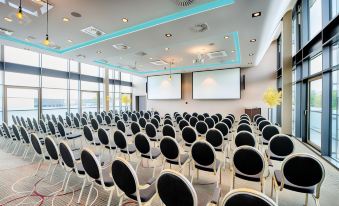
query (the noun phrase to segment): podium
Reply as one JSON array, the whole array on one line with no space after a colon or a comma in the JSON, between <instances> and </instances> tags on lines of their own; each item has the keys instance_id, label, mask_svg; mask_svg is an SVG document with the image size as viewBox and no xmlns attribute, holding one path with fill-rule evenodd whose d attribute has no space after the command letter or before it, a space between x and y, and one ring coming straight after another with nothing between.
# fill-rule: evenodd
<instances>
[{"instance_id":1,"label":"podium","mask_svg":"<svg viewBox=\"0 0 339 206\"><path fill-rule=\"evenodd\" d=\"M245 114L249 115L250 118L253 122L253 118L256 114L260 114L261 116L261 108L245 108Z\"/></svg>"}]
</instances>

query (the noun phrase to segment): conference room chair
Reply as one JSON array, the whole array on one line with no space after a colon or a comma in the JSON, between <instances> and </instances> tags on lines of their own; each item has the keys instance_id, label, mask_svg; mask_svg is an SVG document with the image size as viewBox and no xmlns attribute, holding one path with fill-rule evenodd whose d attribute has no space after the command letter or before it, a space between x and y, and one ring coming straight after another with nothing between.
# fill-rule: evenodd
<instances>
[{"instance_id":1,"label":"conference room chair","mask_svg":"<svg viewBox=\"0 0 339 206\"><path fill-rule=\"evenodd\" d=\"M251 133L253 132L253 131L250 125L243 123L241 124L239 124L236 131L237 133L241 131L247 131Z\"/></svg>"},{"instance_id":2,"label":"conference room chair","mask_svg":"<svg viewBox=\"0 0 339 206\"><path fill-rule=\"evenodd\" d=\"M30 141L33 148L35 152L35 154L32 161L34 161L37 155L40 159L38 165L38 166L35 172L32 176L36 176L40 169L42 164L50 160L50 157L49 157L47 152L45 148L43 148L41 143L39 139L36 135L37 134L32 133L30 137ZM48 174L50 169L51 163L50 163L45 175L47 175Z\"/></svg>"},{"instance_id":3,"label":"conference room chair","mask_svg":"<svg viewBox=\"0 0 339 206\"><path fill-rule=\"evenodd\" d=\"M234 138L234 147L237 148L241 146L250 146L256 148L257 148L257 142L255 136L254 137L253 133L246 131L241 131L237 133Z\"/></svg>"},{"instance_id":4,"label":"conference room chair","mask_svg":"<svg viewBox=\"0 0 339 206\"><path fill-rule=\"evenodd\" d=\"M140 132L141 132L141 128L138 122L131 122L130 127L131 131L133 135L134 136Z\"/></svg>"},{"instance_id":5,"label":"conference room chair","mask_svg":"<svg viewBox=\"0 0 339 206\"><path fill-rule=\"evenodd\" d=\"M65 117L67 128L70 128L72 132L73 130L74 132L74 128L75 130L76 128L74 124L74 122L72 122L72 119L74 120L74 116L73 119L72 117L68 115Z\"/></svg>"},{"instance_id":6,"label":"conference room chair","mask_svg":"<svg viewBox=\"0 0 339 206\"><path fill-rule=\"evenodd\" d=\"M155 160L159 157L161 153L160 149L155 147L151 147L150 141L145 134L141 133L139 133L135 135L134 142L136 148L140 154L140 160L138 163L136 168L136 172L137 172L140 165L141 162L142 164L143 159L151 160L153 167L152 177L156 176L155 175L155 168L156 170Z\"/></svg>"},{"instance_id":7,"label":"conference room chair","mask_svg":"<svg viewBox=\"0 0 339 206\"><path fill-rule=\"evenodd\" d=\"M94 136L93 132L89 126L87 125L86 124L83 128L83 132L86 142L90 145L97 146L101 145L100 140L96 137Z\"/></svg>"},{"instance_id":8,"label":"conference room chair","mask_svg":"<svg viewBox=\"0 0 339 206\"><path fill-rule=\"evenodd\" d=\"M258 130L260 130L259 127L259 125L261 122L266 120L266 118L265 118L261 116L262 117L257 118L256 121L256 125Z\"/></svg>"},{"instance_id":9,"label":"conference room chair","mask_svg":"<svg viewBox=\"0 0 339 206\"><path fill-rule=\"evenodd\" d=\"M197 135L196 130L192 127L190 126L186 126L182 129L181 134L182 138L184 142L185 146L190 147L191 147L192 144L197 140L198 136L198 133ZM184 121L186 120L181 120Z\"/></svg>"},{"instance_id":10,"label":"conference room chair","mask_svg":"<svg viewBox=\"0 0 339 206\"><path fill-rule=\"evenodd\" d=\"M30 132L40 132L37 130L35 130L35 128L31 119L32 118L27 117L27 121L26 119L27 123L29 133Z\"/></svg>"},{"instance_id":11,"label":"conference room chair","mask_svg":"<svg viewBox=\"0 0 339 206\"><path fill-rule=\"evenodd\" d=\"M183 121L183 117L180 115L178 115L175 119L177 126L182 119Z\"/></svg>"},{"instance_id":12,"label":"conference room chair","mask_svg":"<svg viewBox=\"0 0 339 206\"><path fill-rule=\"evenodd\" d=\"M99 123L95 118L91 118L90 121L92 129L94 132L98 132L97 131L99 128Z\"/></svg>"},{"instance_id":13,"label":"conference room chair","mask_svg":"<svg viewBox=\"0 0 339 206\"><path fill-rule=\"evenodd\" d=\"M132 136L132 134L130 130L128 129L127 128L124 122L120 120L117 122L117 129L121 131L127 135L125 136Z\"/></svg>"},{"instance_id":14,"label":"conference room chair","mask_svg":"<svg viewBox=\"0 0 339 206\"><path fill-rule=\"evenodd\" d=\"M165 114L164 119L167 119L172 120L172 119L170 115L171 114L166 113L168 114Z\"/></svg>"},{"instance_id":15,"label":"conference room chair","mask_svg":"<svg viewBox=\"0 0 339 206\"><path fill-rule=\"evenodd\" d=\"M206 117L208 118L205 118L204 122L205 120L205 122L208 126L208 128L213 128L215 124L215 121L210 117Z\"/></svg>"},{"instance_id":16,"label":"conference room chair","mask_svg":"<svg viewBox=\"0 0 339 206\"><path fill-rule=\"evenodd\" d=\"M23 140L24 150L22 156L24 160L26 159L27 155L31 148L31 146L29 134L25 128L24 127L20 127L20 133ZM41 138L40 141L42 141Z\"/></svg>"},{"instance_id":17,"label":"conference room chair","mask_svg":"<svg viewBox=\"0 0 339 206\"><path fill-rule=\"evenodd\" d=\"M113 161L111 169L113 178L117 188L119 200L119 205L123 205L124 198L128 198L140 206L145 205L151 205L153 199L156 195L155 196L156 192L155 181L150 184L140 185L138 177L136 172L133 168L131 164L125 160L121 158L117 158L117 159Z\"/></svg>"},{"instance_id":18,"label":"conference room chair","mask_svg":"<svg viewBox=\"0 0 339 206\"><path fill-rule=\"evenodd\" d=\"M75 117L78 118L79 121L81 118L80 114L78 113L76 113ZM74 118L73 117L73 119L74 119Z\"/></svg>"},{"instance_id":19,"label":"conference room chair","mask_svg":"<svg viewBox=\"0 0 339 206\"><path fill-rule=\"evenodd\" d=\"M265 165L265 161L263 156L259 150L253 147L249 146L241 146L237 148L234 151L232 158L232 189L236 188L235 187L235 183L236 177L245 180L255 182L260 182L260 191L263 192L264 190L264 183L265 179L264 177Z\"/></svg>"},{"instance_id":20,"label":"conference room chair","mask_svg":"<svg viewBox=\"0 0 339 206\"><path fill-rule=\"evenodd\" d=\"M240 119L238 123L239 124L246 124L250 125L250 121L247 119Z\"/></svg>"},{"instance_id":21,"label":"conference room chair","mask_svg":"<svg viewBox=\"0 0 339 206\"><path fill-rule=\"evenodd\" d=\"M215 151L223 153L222 154L222 158L225 162L226 160L227 155L228 157L227 151L228 147L227 141L224 140L224 136L223 135L219 130L215 128L212 128L208 130L205 137L206 141L212 145Z\"/></svg>"},{"instance_id":22,"label":"conference room chair","mask_svg":"<svg viewBox=\"0 0 339 206\"><path fill-rule=\"evenodd\" d=\"M144 118L143 117L139 118L139 124L142 129L145 129L147 122L148 121Z\"/></svg>"},{"instance_id":23,"label":"conference room chair","mask_svg":"<svg viewBox=\"0 0 339 206\"><path fill-rule=\"evenodd\" d=\"M200 113L197 117L198 120L200 121L204 121L205 119L206 118L202 115Z\"/></svg>"},{"instance_id":24,"label":"conference room chair","mask_svg":"<svg viewBox=\"0 0 339 206\"><path fill-rule=\"evenodd\" d=\"M51 118L49 114L46 114L46 119L43 121L47 121L45 120L50 121L51 121Z\"/></svg>"},{"instance_id":25,"label":"conference room chair","mask_svg":"<svg viewBox=\"0 0 339 206\"><path fill-rule=\"evenodd\" d=\"M191 118L190 116L189 122L192 127L196 127L195 126L199 120L197 120L199 119L194 116L192 116Z\"/></svg>"},{"instance_id":26,"label":"conference room chair","mask_svg":"<svg viewBox=\"0 0 339 206\"><path fill-rule=\"evenodd\" d=\"M158 132L160 125L159 121L155 118L153 118L150 120L150 124L151 122L155 127L157 130Z\"/></svg>"},{"instance_id":27,"label":"conference room chair","mask_svg":"<svg viewBox=\"0 0 339 206\"><path fill-rule=\"evenodd\" d=\"M193 167L194 169L195 167L196 171L197 180L199 180L199 170L205 171L206 172L213 173L216 177L216 183L218 188L221 183L221 169L222 165L220 161L220 160L217 159L216 155L215 150L212 145L208 142L204 140L199 140L192 144L191 149L191 155L193 163ZM193 176L192 174L191 181L193 183L194 174ZM219 173L219 178L218 176Z\"/></svg>"},{"instance_id":28,"label":"conference room chair","mask_svg":"<svg viewBox=\"0 0 339 206\"><path fill-rule=\"evenodd\" d=\"M215 124L219 122L220 121L218 116L214 115L213 115L209 118L212 118L214 120Z\"/></svg>"},{"instance_id":29,"label":"conference room chair","mask_svg":"<svg viewBox=\"0 0 339 206\"><path fill-rule=\"evenodd\" d=\"M106 126L106 121L105 123L104 118L100 115L102 114L98 114L96 117L96 119L99 125Z\"/></svg>"},{"instance_id":30,"label":"conference room chair","mask_svg":"<svg viewBox=\"0 0 339 206\"><path fill-rule=\"evenodd\" d=\"M73 119L74 127L78 130L82 130L83 128L83 126L77 117L74 117Z\"/></svg>"},{"instance_id":31,"label":"conference room chair","mask_svg":"<svg viewBox=\"0 0 339 206\"><path fill-rule=\"evenodd\" d=\"M124 113L122 114L122 118L125 124L128 124L129 122L129 118L128 114Z\"/></svg>"},{"instance_id":32,"label":"conference room chair","mask_svg":"<svg viewBox=\"0 0 339 206\"><path fill-rule=\"evenodd\" d=\"M120 115L116 115L115 114L114 119L115 124L117 124L117 122L121 120L119 116Z\"/></svg>"},{"instance_id":33,"label":"conference room chair","mask_svg":"<svg viewBox=\"0 0 339 206\"><path fill-rule=\"evenodd\" d=\"M208 129L208 128L207 124L203 121L198 121L195 126L195 128L199 136L204 136L206 133Z\"/></svg>"},{"instance_id":34,"label":"conference room chair","mask_svg":"<svg viewBox=\"0 0 339 206\"><path fill-rule=\"evenodd\" d=\"M179 130L181 131L185 128L183 127L189 126L189 122L184 119L183 119L179 122L178 127L179 125Z\"/></svg>"},{"instance_id":35,"label":"conference room chair","mask_svg":"<svg viewBox=\"0 0 339 206\"><path fill-rule=\"evenodd\" d=\"M134 112L131 116L131 121L133 122L137 122L138 120L138 118L136 114Z\"/></svg>"},{"instance_id":36,"label":"conference room chair","mask_svg":"<svg viewBox=\"0 0 339 206\"><path fill-rule=\"evenodd\" d=\"M33 129L36 133L41 134L41 131L40 131L38 123L36 119L34 117L32 120L33 124L33 128L35 129Z\"/></svg>"},{"instance_id":37,"label":"conference room chair","mask_svg":"<svg viewBox=\"0 0 339 206\"><path fill-rule=\"evenodd\" d=\"M107 116L104 116L104 118L106 126L111 127L117 126L113 123L113 122L111 117L109 115L105 115Z\"/></svg>"},{"instance_id":38,"label":"conference room chair","mask_svg":"<svg viewBox=\"0 0 339 206\"><path fill-rule=\"evenodd\" d=\"M127 154L129 161L131 155L136 152L136 148L134 144L132 143L128 143L127 139L125 135L122 131L118 130L116 130L113 135L114 143L117 147L121 153L126 154Z\"/></svg>"},{"instance_id":39,"label":"conference room chair","mask_svg":"<svg viewBox=\"0 0 339 206\"><path fill-rule=\"evenodd\" d=\"M198 113L197 112L193 112L192 115L192 116L197 117L198 115Z\"/></svg>"},{"instance_id":40,"label":"conference room chair","mask_svg":"<svg viewBox=\"0 0 339 206\"><path fill-rule=\"evenodd\" d=\"M173 126L173 123L171 119L164 119L163 124L164 125L169 125Z\"/></svg>"},{"instance_id":41,"label":"conference room chair","mask_svg":"<svg viewBox=\"0 0 339 206\"><path fill-rule=\"evenodd\" d=\"M48 130L48 126L47 128L46 125L44 121L42 120L39 121L40 131L43 136L49 135L52 133Z\"/></svg>"},{"instance_id":42,"label":"conference room chair","mask_svg":"<svg viewBox=\"0 0 339 206\"><path fill-rule=\"evenodd\" d=\"M189 122L190 122L190 118L193 116L187 113L188 114L184 115L184 119Z\"/></svg>"},{"instance_id":43,"label":"conference room chair","mask_svg":"<svg viewBox=\"0 0 339 206\"><path fill-rule=\"evenodd\" d=\"M52 121L53 124L56 125L58 121L57 120L56 116L53 114L51 116L51 120L48 121Z\"/></svg>"},{"instance_id":44,"label":"conference room chair","mask_svg":"<svg viewBox=\"0 0 339 206\"><path fill-rule=\"evenodd\" d=\"M222 204L219 206L247 206L245 205L252 206L278 206L275 202L263 193L257 191L252 189L246 188L239 188L241 189L236 189L232 190L226 194L222 201Z\"/></svg>"},{"instance_id":45,"label":"conference room chair","mask_svg":"<svg viewBox=\"0 0 339 206\"><path fill-rule=\"evenodd\" d=\"M49 182L50 181L51 183L56 169L60 162L60 157L59 150L56 143L52 137L48 136L45 138L45 144L44 144L48 155L49 157L49 168L54 166L54 167L51 174Z\"/></svg>"},{"instance_id":46,"label":"conference room chair","mask_svg":"<svg viewBox=\"0 0 339 206\"><path fill-rule=\"evenodd\" d=\"M73 146L74 149L75 147L75 141L76 139L81 137L83 135L79 132L75 132L73 133L69 131L66 132L66 131L63 124L60 122L58 122L57 126L59 134L59 136L66 140L72 140Z\"/></svg>"},{"instance_id":47,"label":"conference room chair","mask_svg":"<svg viewBox=\"0 0 339 206\"><path fill-rule=\"evenodd\" d=\"M94 185L96 185L100 186L106 191L110 192L110 194L107 202L107 206L111 205L112 196L115 189L115 185L111 174L111 165L103 166L101 166L101 164L95 154L92 150L88 148L84 148L81 153L81 161L82 163L88 180L91 184L85 205L87 206L89 202L90 198ZM97 199L97 196L101 193L98 193L96 197L93 202Z\"/></svg>"},{"instance_id":48,"label":"conference room chair","mask_svg":"<svg viewBox=\"0 0 339 206\"><path fill-rule=\"evenodd\" d=\"M14 117L16 118L17 125L22 126L21 120L20 120L19 116Z\"/></svg>"},{"instance_id":49,"label":"conference room chair","mask_svg":"<svg viewBox=\"0 0 339 206\"><path fill-rule=\"evenodd\" d=\"M155 110L154 115L158 115L159 116L160 115L158 111L156 111Z\"/></svg>"},{"instance_id":50,"label":"conference room chair","mask_svg":"<svg viewBox=\"0 0 339 206\"><path fill-rule=\"evenodd\" d=\"M144 115L144 111L141 111L139 112L142 118Z\"/></svg>"},{"instance_id":51,"label":"conference room chair","mask_svg":"<svg viewBox=\"0 0 339 206\"><path fill-rule=\"evenodd\" d=\"M82 117L81 119L81 123L84 128L85 125L89 125L86 117Z\"/></svg>"},{"instance_id":52,"label":"conference room chair","mask_svg":"<svg viewBox=\"0 0 339 206\"><path fill-rule=\"evenodd\" d=\"M258 129L260 133L258 134L261 134L264 127L268 125L271 125L271 122L267 120L262 120L259 122Z\"/></svg>"},{"instance_id":53,"label":"conference room chair","mask_svg":"<svg viewBox=\"0 0 339 206\"><path fill-rule=\"evenodd\" d=\"M182 140L177 137L175 128L171 125L164 125L162 131L162 135L164 136L168 136L174 138L179 142Z\"/></svg>"},{"instance_id":54,"label":"conference room chair","mask_svg":"<svg viewBox=\"0 0 339 206\"><path fill-rule=\"evenodd\" d=\"M257 119L260 117L263 117L259 114L257 114L253 116L252 122L255 124Z\"/></svg>"},{"instance_id":55,"label":"conference room chair","mask_svg":"<svg viewBox=\"0 0 339 206\"><path fill-rule=\"evenodd\" d=\"M278 127L274 125L268 125L264 127L262 131L261 142L262 146L264 145L268 145L269 142L271 138L275 135L280 134L280 130L279 127Z\"/></svg>"},{"instance_id":56,"label":"conference room chair","mask_svg":"<svg viewBox=\"0 0 339 206\"><path fill-rule=\"evenodd\" d=\"M220 122L223 118L223 116L219 113L214 114L218 117L218 118Z\"/></svg>"},{"instance_id":57,"label":"conference room chair","mask_svg":"<svg viewBox=\"0 0 339 206\"><path fill-rule=\"evenodd\" d=\"M145 121L149 121L151 117L150 113L147 112L143 114L145 115L143 117L147 120Z\"/></svg>"},{"instance_id":58,"label":"conference room chair","mask_svg":"<svg viewBox=\"0 0 339 206\"><path fill-rule=\"evenodd\" d=\"M180 173L185 166L185 165L190 162L189 153L181 150L181 149L178 143L174 138L165 136L161 139L160 144L160 148L161 152L164 157L164 158L161 171L165 168L167 162L170 166L170 169L172 169L172 165L177 165L179 168ZM188 170L189 176L190 174L190 165Z\"/></svg>"},{"instance_id":59,"label":"conference room chair","mask_svg":"<svg viewBox=\"0 0 339 206\"><path fill-rule=\"evenodd\" d=\"M274 135L270 140L268 144L268 148L265 150L265 154L268 160L282 161L288 156L293 153L295 148L294 144L292 140L288 135L282 134L276 134L278 135Z\"/></svg>"},{"instance_id":60,"label":"conference room chair","mask_svg":"<svg viewBox=\"0 0 339 206\"><path fill-rule=\"evenodd\" d=\"M13 150L13 152L15 148L17 143L16 140L16 139L15 135L11 132L8 126L4 121L2 124L2 128L4 132L3 135L4 139L5 137L4 143L5 141L4 146L5 150L7 148L6 152L9 152L12 145L14 145Z\"/></svg>"},{"instance_id":61,"label":"conference room chair","mask_svg":"<svg viewBox=\"0 0 339 206\"><path fill-rule=\"evenodd\" d=\"M308 196L311 195L314 199L317 206L321 205L319 201L320 197L321 186L324 180L325 176L325 172L323 164L319 160L313 156L309 154L305 153L298 153L287 156L283 162L280 170L275 170L273 176L272 180L272 184L271 197L273 194L273 189L276 195L275 199L278 205L278 200L279 192L281 192L285 189L296 192L303 193L305 194L305 203L304 205L308 206Z\"/></svg>"},{"instance_id":62,"label":"conference room chair","mask_svg":"<svg viewBox=\"0 0 339 206\"><path fill-rule=\"evenodd\" d=\"M14 136L13 140L15 143L14 150L13 148L12 154L18 155L16 154L18 154L20 150L22 145L23 145L23 142L21 138L21 135L17 126L14 124L13 126L12 124L12 129Z\"/></svg>"},{"instance_id":63,"label":"conference room chair","mask_svg":"<svg viewBox=\"0 0 339 206\"><path fill-rule=\"evenodd\" d=\"M154 142L154 147L155 145L155 143L160 141L161 140L161 136L159 132L158 134L156 127L151 123L147 123L145 127L145 132L147 136L150 140L150 141Z\"/></svg>"},{"instance_id":64,"label":"conference room chair","mask_svg":"<svg viewBox=\"0 0 339 206\"><path fill-rule=\"evenodd\" d=\"M21 124L19 125L25 127L27 130L28 128L28 127L24 118L22 116L20 119Z\"/></svg>"},{"instance_id":65,"label":"conference room chair","mask_svg":"<svg viewBox=\"0 0 339 206\"><path fill-rule=\"evenodd\" d=\"M228 127L229 129L230 134L232 132L232 128L233 124L230 118L226 118L221 121L221 122L225 123Z\"/></svg>"},{"instance_id":66,"label":"conference room chair","mask_svg":"<svg viewBox=\"0 0 339 206\"><path fill-rule=\"evenodd\" d=\"M214 127L214 128L218 130L222 133L224 140L229 140L230 138L228 136L230 131L228 126L226 126L228 125L222 122L217 123Z\"/></svg>"},{"instance_id":67,"label":"conference room chair","mask_svg":"<svg viewBox=\"0 0 339 206\"><path fill-rule=\"evenodd\" d=\"M15 116L13 114L11 117L14 124L18 125L18 123Z\"/></svg>"},{"instance_id":68,"label":"conference room chair","mask_svg":"<svg viewBox=\"0 0 339 206\"><path fill-rule=\"evenodd\" d=\"M159 126L161 123L161 117L158 115L154 115L154 118L159 122Z\"/></svg>"},{"instance_id":69,"label":"conference room chair","mask_svg":"<svg viewBox=\"0 0 339 206\"><path fill-rule=\"evenodd\" d=\"M204 118L205 117L209 117L210 115L207 113L203 113Z\"/></svg>"},{"instance_id":70,"label":"conference room chair","mask_svg":"<svg viewBox=\"0 0 339 206\"><path fill-rule=\"evenodd\" d=\"M112 151L116 149L116 145L114 143L111 139L109 134L106 129L100 128L98 130L98 138L102 147L101 154L104 155L105 150L108 150L110 155L112 155ZM116 154L115 152L114 155Z\"/></svg>"},{"instance_id":71,"label":"conference room chair","mask_svg":"<svg viewBox=\"0 0 339 206\"><path fill-rule=\"evenodd\" d=\"M228 114L227 117L231 117L232 119L232 123L236 122L235 121L235 116L232 114Z\"/></svg>"}]
</instances>

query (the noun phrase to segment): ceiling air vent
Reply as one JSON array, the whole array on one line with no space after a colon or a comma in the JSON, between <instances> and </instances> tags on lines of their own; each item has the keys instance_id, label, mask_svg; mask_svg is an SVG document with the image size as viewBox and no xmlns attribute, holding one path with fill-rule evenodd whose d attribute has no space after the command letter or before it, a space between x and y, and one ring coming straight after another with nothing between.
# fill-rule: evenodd
<instances>
[{"instance_id":1,"label":"ceiling air vent","mask_svg":"<svg viewBox=\"0 0 339 206\"><path fill-rule=\"evenodd\" d=\"M189 6L195 1L193 0L175 0L175 1L178 6L185 7Z\"/></svg>"},{"instance_id":2,"label":"ceiling air vent","mask_svg":"<svg viewBox=\"0 0 339 206\"><path fill-rule=\"evenodd\" d=\"M84 29L81 30L82 32L92 36L94 37L98 37L105 34L106 33L92 26L91 26L89 27L88 27Z\"/></svg>"},{"instance_id":3,"label":"ceiling air vent","mask_svg":"<svg viewBox=\"0 0 339 206\"><path fill-rule=\"evenodd\" d=\"M116 45L112 45L115 49L120 50L125 50L130 49L130 47L124 44L114 44Z\"/></svg>"},{"instance_id":4,"label":"ceiling air vent","mask_svg":"<svg viewBox=\"0 0 339 206\"><path fill-rule=\"evenodd\" d=\"M163 60L157 60L155 61L151 61L150 63L157 66L167 65L168 63Z\"/></svg>"},{"instance_id":5,"label":"ceiling air vent","mask_svg":"<svg viewBox=\"0 0 339 206\"><path fill-rule=\"evenodd\" d=\"M226 52L227 51L214 51L216 52L211 52L206 54L210 59L219 58L226 57L228 56Z\"/></svg>"},{"instance_id":6,"label":"ceiling air vent","mask_svg":"<svg viewBox=\"0 0 339 206\"><path fill-rule=\"evenodd\" d=\"M0 34L4 34L8 36L11 36L14 32L10 30L4 28L0 28Z\"/></svg>"},{"instance_id":7,"label":"ceiling air vent","mask_svg":"<svg viewBox=\"0 0 339 206\"><path fill-rule=\"evenodd\" d=\"M198 24L197 24L192 27L191 26L191 31L197 33L199 33L204 32L208 30L208 25L205 23L200 23Z\"/></svg>"}]
</instances>

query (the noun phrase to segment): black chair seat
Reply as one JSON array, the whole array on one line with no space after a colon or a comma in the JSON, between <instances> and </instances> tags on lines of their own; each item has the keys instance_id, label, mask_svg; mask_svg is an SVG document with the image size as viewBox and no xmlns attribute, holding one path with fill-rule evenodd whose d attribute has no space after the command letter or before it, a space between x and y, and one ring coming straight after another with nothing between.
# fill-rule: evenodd
<instances>
[{"instance_id":1,"label":"black chair seat","mask_svg":"<svg viewBox=\"0 0 339 206\"><path fill-rule=\"evenodd\" d=\"M75 167L77 168L79 174L84 175L85 175L85 171L83 166L81 162L77 163L76 163ZM73 170L74 173L76 171L74 167Z\"/></svg>"},{"instance_id":2,"label":"black chair seat","mask_svg":"<svg viewBox=\"0 0 339 206\"><path fill-rule=\"evenodd\" d=\"M196 168L201 170L211 172L215 171L214 168L213 164L208 166L195 165ZM220 165L221 164L219 160L216 160L216 162L215 169L217 170Z\"/></svg>"},{"instance_id":3,"label":"black chair seat","mask_svg":"<svg viewBox=\"0 0 339 206\"><path fill-rule=\"evenodd\" d=\"M157 135L156 137L149 138L150 141L160 141L161 139L161 137Z\"/></svg>"},{"instance_id":4,"label":"black chair seat","mask_svg":"<svg viewBox=\"0 0 339 206\"><path fill-rule=\"evenodd\" d=\"M126 149L122 149L121 151L122 153L126 153L127 155L127 153L132 154L135 152L136 152L136 148L134 144L129 144L131 145L128 145Z\"/></svg>"},{"instance_id":5,"label":"black chair seat","mask_svg":"<svg viewBox=\"0 0 339 206\"><path fill-rule=\"evenodd\" d=\"M278 155L273 154L270 150L266 149L265 152L266 155L270 157L270 159L279 161L283 161L284 159L284 157L276 156Z\"/></svg>"},{"instance_id":6,"label":"black chair seat","mask_svg":"<svg viewBox=\"0 0 339 206\"><path fill-rule=\"evenodd\" d=\"M116 146L112 146L106 145L105 148L108 149L116 149Z\"/></svg>"},{"instance_id":7,"label":"black chair seat","mask_svg":"<svg viewBox=\"0 0 339 206\"><path fill-rule=\"evenodd\" d=\"M91 143L93 145L97 145L95 146L101 145L100 141L98 139L94 139Z\"/></svg>"},{"instance_id":8,"label":"black chair seat","mask_svg":"<svg viewBox=\"0 0 339 206\"><path fill-rule=\"evenodd\" d=\"M291 183L286 179L285 178L284 187L285 188L294 191L298 192L305 193L313 194L315 190L315 186L307 187L303 187L295 185ZM281 185L281 182L283 178L283 175L281 171L279 170L275 170L274 173L275 178L279 186Z\"/></svg>"},{"instance_id":9,"label":"black chair seat","mask_svg":"<svg viewBox=\"0 0 339 206\"><path fill-rule=\"evenodd\" d=\"M103 170L102 171L102 175L103 183L106 187L110 187L114 186L114 182L112 177L111 174L111 168L109 167ZM100 185L102 184L101 180L100 179L96 179L95 182Z\"/></svg>"},{"instance_id":10,"label":"black chair seat","mask_svg":"<svg viewBox=\"0 0 339 206\"><path fill-rule=\"evenodd\" d=\"M69 139L75 139L82 136L83 135L79 133L75 133L73 134L67 135L67 139L71 140Z\"/></svg>"},{"instance_id":11,"label":"black chair seat","mask_svg":"<svg viewBox=\"0 0 339 206\"><path fill-rule=\"evenodd\" d=\"M181 154L180 157L180 164L182 165L188 160L189 156L189 154L185 153L186 154ZM179 162L178 161L170 160L165 160L169 163L172 164L179 165Z\"/></svg>"},{"instance_id":12,"label":"black chair seat","mask_svg":"<svg viewBox=\"0 0 339 206\"><path fill-rule=\"evenodd\" d=\"M159 156L160 156L161 153L160 149L156 148L151 148L151 151L147 154L141 154L142 157L150 159L155 159Z\"/></svg>"},{"instance_id":13,"label":"black chair seat","mask_svg":"<svg viewBox=\"0 0 339 206\"><path fill-rule=\"evenodd\" d=\"M139 191L141 202L146 202L148 201L155 195L156 191L156 184L154 183L148 187L144 189L140 189ZM130 194L132 195L126 195L130 198L134 200L137 200L137 198L135 194Z\"/></svg>"},{"instance_id":14,"label":"black chair seat","mask_svg":"<svg viewBox=\"0 0 339 206\"><path fill-rule=\"evenodd\" d=\"M247 176L237 172L235 172L235 176L242 179L250 181L259 182L260 182L260 174L251 176Z\"/></svg>"}]
</instances>

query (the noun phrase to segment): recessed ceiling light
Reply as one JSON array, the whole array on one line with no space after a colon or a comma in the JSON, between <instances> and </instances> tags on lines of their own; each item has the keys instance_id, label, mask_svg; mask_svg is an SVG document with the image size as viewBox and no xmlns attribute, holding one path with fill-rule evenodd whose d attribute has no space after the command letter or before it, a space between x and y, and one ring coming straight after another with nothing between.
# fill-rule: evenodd
<instances>
[{"instance_id":1,"label":"recessed ceiling light","mask_svg":"<svg viewBox=\"0 0 339 206\"><path fill-rule=\"evenodd\" d=\"M256 39L251 39L250 42L256 42Z\"/></svg>"},{"instance_id":2,"label":"recessed ceiling light","mask_svg":"<svg viewBox=\"0 0 339 206\"><path fill-rule=\"evenodd\" d=\"M228 36L224 36L224 39L228 39L230 37Z\"/></svg>"},{"instance_id":3,"label":"recessed ceiling light","mask_svg":"<svg viewBox=\"0 0 339 206\"><path fill-rule=\"evenodd\" d=\"M30 40L27 38L25 38L25 41L29 42Z\"/></svg>"},{"instance_id":4,"label":"recessed ceiling light","mask_svg":"<svg viewBox=\"0 0 339 206\"><path fill-rule=\"evenodd\" d=\"M100 54L103 52L99 50L95 53Z\"/></svg>"},{"instance_id":5,"label":"recessed ceiling light","mask_svg":"<svg viewBox=\"0 0 339 206\"><path fill-rule=\"evenodd\" d=\"M254 54L255 53L250 53L249 56L253 56Z\"/></svg>"},{"instance_id":6,"label":"recessed ceiling light","mask_svg":"<svg viewBox=\"0 0 339 206\"><path fill-rule=\"evenodd\" d=\"M126 18L122 18L122 21L125 23L129 22L128 21L128 19Z\"/></svg>"},{"instance_id":7,"label":"recessed ceiling light","mask_svg":"<svg viewBox=\"0 0 339 206\"><path fill-rule=\"evenodd\" d=\"M165 48L165 51L168 51L169 49L170 48Z\"/></svg>"},{"instance_id":8,"label":"recessed ceiling light","mask_svg":"<svg viewBox=\"0 0 339 206\"><path fill-rule=\"evenodd\" d=\"M231 53L234 53L235 51L236 50L232 50Z\"/></svg>"},{"instance_id":9,"label":"recessed ceiling light","mask_svg":"<svg viewBox=\"0 0 339 206\"><path fill-rule=\"evenodd\" d=\"M154 58L151 57L148 59L152 60Z\"/></svg>"},{"instance_id":10,"label":"recessed ceiling light","mask_svg":"<svg viewBox=\"0 0 339 206\"><path fill-rule=\"evenodd\" d=\"M70 40L66 40L70 43L74 42L73 41L69 39Z\"/></svg>"},{"instance_id":11,"label":"recessed ceiling light","mask_svg":"<svg viewBox=\"0 0 339 206\"><path fill-rule=\"evenodd\" d=\"M4 17L4 20L8 22L12 22L12 19L8 17Z\"/></svg>"},{"instance_id":12,"label":"recessed ceiling light","mask_svg":"<svg viewBox=\"0 0 339 206\"><path fill-rule=\"evenodd\" d=\"M69 18L65 17L63 17L63 21L65 22L69 22L70 21Z\"/></svg>"},{"instance_id":13,"label":"recessed ceiling light","mask_svg":"<svg viewBox=\"0 0 339 206\"><path fill-rule=\"evenodd\" d=\"M77 57L80 58L84 59L86 56L81 54L78 54Z\"/></svg>"},{"instance_id":14,"label":"recessed ceiling light","mask_svg":"<svg viewBox=\"0 0 339 206\"><path fill-rule=\"evenodd\" d=\"M261 12L254 12L256 13L252 13L252 18L258 17L261 16Z\"/></svg>"},{"instance_id":15,"label":"recessed ceiling light","mask_svg":"<svg viewBox=\"0 0 339 206\"><path fill-rule=\"evenodd\" d=\"M172 37L172 34L171 33L167 33L166 32L165 37Z\"/></svg>"}]
</instances>

